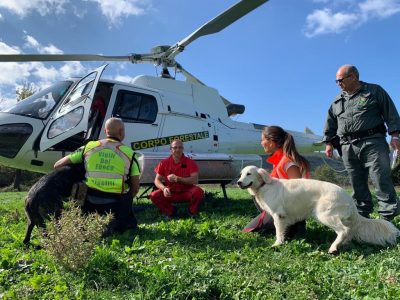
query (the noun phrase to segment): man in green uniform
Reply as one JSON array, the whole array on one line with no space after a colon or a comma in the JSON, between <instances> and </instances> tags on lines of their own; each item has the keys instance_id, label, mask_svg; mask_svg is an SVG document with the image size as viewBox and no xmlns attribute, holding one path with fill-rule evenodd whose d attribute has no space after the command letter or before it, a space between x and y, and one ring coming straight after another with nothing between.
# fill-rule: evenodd
<instances>
[{"instance_id":1,"label":"man in green uniform","mask_svg":"<svg viewBox=\"0 0 400 300\"><path fill-rule=\"evenodd\" d=\"M136 155L132 149L122 144L125 134L124 124L121 119L115 118L111 118L106 121L105 128L106 138L98 141L92 141L81 147L74 152L56 162L53 168L58 168L68 164L84 163L86 183L88 190L86 201L82 208L84 212L90 213L95 212L102 214L110 212L114 214L114 218L109 225L108 232L122 232L127 229L137 227L137 222L132 209L133 199L136 195L139 189L139 179L140 171Z\"/></svg>"},{"instance_id":2,"label":"man in green uniform","mask_svg":"<svg viewBox=\"0 0 400 300\"><path fill-rule=\"evenodd\" d=\"M379 206L378 211L382 218L390 220L400 212L399 202L392 182L389 155L389 147L386 141L386 131L391 135L390 143L393 149L400 149L399 137L400 123L400 117L392 100L385 90L378 85L363 82L359 80L359 73L356 67L349 65L344 65L339 68L336 74L336 82L340 87L342 91L334 100L329 109L324 131L324 142L326 142L326 155L331 158L333 151L332 141L335 136L339 136L343 161L350 178L354 193L353 194L359 213L367 218L373 210L372 198L368 185L368 173L371 178L372 182L375 187Z\"/></svg>"}]
</instances>

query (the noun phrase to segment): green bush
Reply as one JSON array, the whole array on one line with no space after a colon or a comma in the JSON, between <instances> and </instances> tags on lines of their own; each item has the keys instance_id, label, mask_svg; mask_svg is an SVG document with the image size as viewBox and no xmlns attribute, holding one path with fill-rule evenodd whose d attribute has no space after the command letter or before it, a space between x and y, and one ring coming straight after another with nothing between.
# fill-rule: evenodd
<instances>
[{"instance_id":1,"label":"green bush","mask_svg":"<svg viewBox=\"0 0 400 300\"><path fill-rule=\"evenodd\" d=\"M331 167L325 164L324 165L318 166L315 170L312 178L315 179L319 180L333 183L342 186L348 185L349 183L348 176L347 178L347 173L341 174L343 173L339 173L331 168Z\"/></svg>"},{"instance_id":2,"label":"green bush","mask_svg":"<svg viewBox=\"0 0 400 300\"><path fill-rule=\"evenodd\" d=\"M42 244L45 249L56 261L60 265L68 270L75 271L87 265L95 249L96 245L99 241L107 224L111 221L112 215L101 216L97 214L82 215L80 207L72 205L63 210L62 217L58 220L52 217L46 228L46 234L43 235Z\"/></svg>"},{"instance_id":3,"label":"green bush","mask_svg":"<svg viewBox=\"0 0 400 300\"><path fill-rule=\"evenodd\" d=\"M16 169L2 166L0 166L0 188L8 187L12 186L14 179L16 171ZM22 189L25 190L29 189L38 179L44 175L44 174L34 172L26 171L22 171L21 174L21 181Z\"/></svg>"},{"instance_id":4,"label":"green bush","mask_svg":"<svg viewBox=\"0 0 400 300\"><path fill-rule=\"evenodd\" d=\"M396 162L396 163L393 169L392 170L392 178L394 185L400 185L400 159L398 156Z\"/></svg>"}]
</instances>

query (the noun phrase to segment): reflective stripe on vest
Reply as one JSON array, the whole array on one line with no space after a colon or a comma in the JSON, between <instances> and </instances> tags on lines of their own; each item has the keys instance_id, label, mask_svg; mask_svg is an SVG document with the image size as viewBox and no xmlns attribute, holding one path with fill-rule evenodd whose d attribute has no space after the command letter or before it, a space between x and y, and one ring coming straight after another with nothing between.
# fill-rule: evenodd
<instances>
[{"instance_id":1,"label":"reflective stripe on vest","mask_svg":"<svg viewBox=\"0 0 400 300\"><path fill-rule=\"evenodd\" d=\"M128 188L125 183L129 176L130 167L132 159L119 148L124 145L119 142L113 142L106 140L100 140L99 145L90 149L84 153L84 157L86 173L87 185L92 188L109 193L116 193L121 194L126 192ZM100 152L104 150L109 150L114 156L111 158L107 158L110 153L107 153L106 158L101 157ZM113 159L112 164L103 163L102 159L109 160L107 159Z\"/></svg>"}]
</instances>

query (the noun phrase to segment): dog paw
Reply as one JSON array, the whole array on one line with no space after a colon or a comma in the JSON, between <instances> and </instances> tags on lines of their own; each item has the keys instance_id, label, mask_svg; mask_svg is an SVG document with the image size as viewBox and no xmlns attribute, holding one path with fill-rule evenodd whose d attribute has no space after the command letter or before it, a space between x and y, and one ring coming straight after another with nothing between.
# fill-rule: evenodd
<instances>
[{"instance_id":1,"label":"dog paw","mask_svg":"<svg viewBox=\"0 0 400 300\"><path fill-rule=\"evenodd\" d=\"M283 244L283 242L276 241L272 246L273 247L277 247Z\"/></svg>"},{"instance_id":2,"label":"dog paw","mask_svg":"<svg viewBox=\"0 0 400 300\"><path fill-rule=\"evenodd\" d=\"M328 253L333 255L337 255L338 253L338 249L335 247L331 247L330 249L329 247Z\"/></svg>"}]
</instances>

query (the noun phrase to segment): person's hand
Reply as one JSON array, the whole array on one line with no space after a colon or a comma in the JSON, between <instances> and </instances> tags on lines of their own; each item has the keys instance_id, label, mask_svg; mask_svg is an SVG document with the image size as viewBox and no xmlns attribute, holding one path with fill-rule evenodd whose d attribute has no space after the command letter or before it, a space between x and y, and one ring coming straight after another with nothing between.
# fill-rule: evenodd
<instances>
[{"instance_id":1,"label":"person's hand","mask_svg":"<svg viewBox=\"0 0 400 300\"><path fill-rule=\"evenodd\" d=\"M177 183L178 181L178 176L175 175L175 174L171 174L167 176L167 177L169 181L169 182L173 183Z\"/></svg>"},{"instance_id":2,"label":"person's hand","mask_svg":"<svg viewBox=\"0 0 400 300\"><path fill-rule=\"evenodd\" d=\"M327 143L326 146L325 153L327 157L331 158L333 155L333 149L334 149L332 145L333 144Z\"/></svg>"},{"instance_id":3,"label":"person's hand","mask_svg":"<svg viewBox=\"0 0 400 300\"><path fill-rule=\"evenodd\" d=\"M171 197L172 194L171 193L170 189L167 187L166 186L163 190L163 195L166 197Z\"/></svg>"},{"instance_id":4,"label":"person's hand","mask_svg":"<svg viewBox=\"0 0 400 300\"><path fill-rule=\"evenodd\" d=\"M392 136L390 143L391 146L393 150L398 150L399 152L400 148L400 142L398 137L394 137Z\"/></svg>"}]
</instances>

